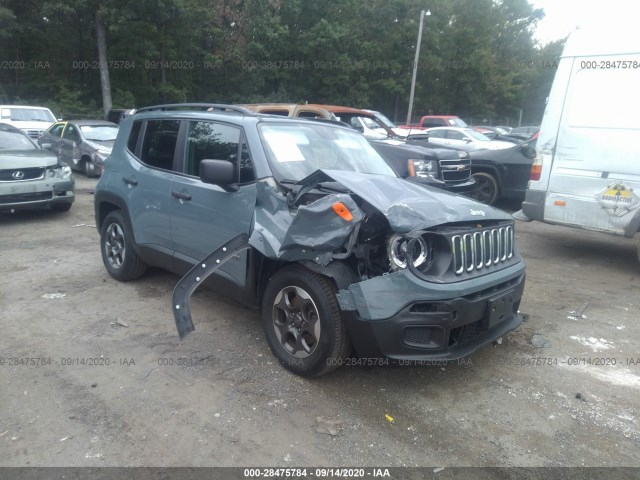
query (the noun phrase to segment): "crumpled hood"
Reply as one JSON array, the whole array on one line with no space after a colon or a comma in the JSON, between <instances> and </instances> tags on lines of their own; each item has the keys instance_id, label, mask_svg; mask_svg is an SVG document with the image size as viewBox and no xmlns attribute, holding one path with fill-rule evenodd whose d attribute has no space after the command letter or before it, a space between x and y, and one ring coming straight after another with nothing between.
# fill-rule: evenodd
<instances>
[{"instance_id":1,"label":"crumpled hood","mask_svg":"<svg viewBox=\"0 0 640 480\"><path fill-rule=\"evenodd\" d=\"M396 177L335 170L321 170L323 174L341 184L381 212L387 219L392 229L397 232L407 232L418 229L425 229L433 226L447 223L493 219L498 220L511 220L506 213L473 200L437 189L413 183Z\"/></svg>"}]
</instances>

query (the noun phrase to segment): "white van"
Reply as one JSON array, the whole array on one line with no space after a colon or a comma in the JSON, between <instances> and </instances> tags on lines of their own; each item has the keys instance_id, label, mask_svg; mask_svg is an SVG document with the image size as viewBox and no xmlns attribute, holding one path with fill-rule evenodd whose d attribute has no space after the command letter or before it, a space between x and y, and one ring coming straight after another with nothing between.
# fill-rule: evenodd
<instances>
[{"instance_id":1,"label":"white van","mask_svg":"<svg viewBox=\"0 0 640 480\"><path fill-rule=\"evenodd\" d=\"M575 31L569 38L558 66L542 122L531 177L521 211L513 215L520 220L533 220L632 237L640 230L640 78L640 35L621 32L613 35L586 29Z\"/></svg>"},{"instance_id":2,"label":"white van","mask_svg":"<svg viewBox=\"0 0 640 480\"><path fill-rule=\"evenodd\" d=\"M6 123L22 130L31 138L36 139L57 120L49 108L42 107L19 105L0 105L0 123Z\"/></svg>"}]
</instances>

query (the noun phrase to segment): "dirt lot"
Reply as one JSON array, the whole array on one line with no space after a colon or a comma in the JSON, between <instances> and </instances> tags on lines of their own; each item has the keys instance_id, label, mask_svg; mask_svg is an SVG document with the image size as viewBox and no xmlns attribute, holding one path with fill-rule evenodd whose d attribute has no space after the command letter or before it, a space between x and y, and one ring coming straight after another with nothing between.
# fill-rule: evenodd
<instances>
[{"instance_id":1,"label":"dirt lot","mask_svg":"<svg viewBox=\"0 0 640 480\"><path fill-rule=\"evenodd\" d=\"M293 465L336 466L640 466L640 265L636 262L635 241L540 224L517 224L519 247L528 263L527 284L521 310L530 316L520 329L459 364L397 368L346 367L320 379L306 380L288 373L275 362L263 336L257 314L206 290L197 292L192 303L196 332L179 342L170 309L170 294L178 277L155 270L138 282L123 284L110 279L102 265L90 191L95 182L78 176L78 199L69 213L26 213L0 216L0 308L3 314L0 348L0 466L198 466ZM336 436L316 431L318 417L335 422ZM531 344L535 333L550 346L539 349Z\"/></svg>"}]
</instances>

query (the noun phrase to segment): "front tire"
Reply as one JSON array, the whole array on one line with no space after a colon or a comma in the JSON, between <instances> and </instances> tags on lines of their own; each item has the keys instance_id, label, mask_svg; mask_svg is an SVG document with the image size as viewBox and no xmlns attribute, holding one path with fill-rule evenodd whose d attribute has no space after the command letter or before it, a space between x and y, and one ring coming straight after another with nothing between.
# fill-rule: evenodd
<instances>
[{"instance_id":1,"label":"front tire","mask_svg":"<svg viewBox=\"0 0 640 480\"><path fill-rule=\"evenodd\" d=\"M88 178L92 178L96 176L97 176L96 173L97 169L93 161L89 159L87 159L83 162L84 172L86 177Z\"/></svg>"},{"instance_id":2,"label":"front tire","mask_svg":"<svg viewBox=\"0 0 640 480\"><path fill-rule=\"evenodd\" d=\"M273 353L283 365L292 372L305 377L315 377L331 371L339 367L350 354L351 346L346 329L336 297L336 287L329 279L298 265L293 265L280 270L270 281L265 291L262 307L262 321L268 343Z\"/></svg>"},{"instance_id":3,"label":"front tire","mask_svg":"<svg viewBox=\"0 0 640 480\"><path fill-rule=\"evenodd\" d=\"M109 274L114 278L121 281L127 281L134 280L141 277L145 272L147 268L146 264L135 252L133 248L133 236L130 228L123 215L120 211L116 210L109 213L106 217L101 228L101 251L104 265Z\"/></svg>"},{"instance_id":4,"label":"front tire","mask_svg":"<svg viewBox=\"0 0 640 480\"><path fill-rule=\"evenodd\" d=\"M476 172L472 175L477 184L477 189L472 193L471 197L478 201L487 205L493 205L498 200L499 194L499 188L497 180L492 174L484 172Z\"/></svg>"}]
</instances>

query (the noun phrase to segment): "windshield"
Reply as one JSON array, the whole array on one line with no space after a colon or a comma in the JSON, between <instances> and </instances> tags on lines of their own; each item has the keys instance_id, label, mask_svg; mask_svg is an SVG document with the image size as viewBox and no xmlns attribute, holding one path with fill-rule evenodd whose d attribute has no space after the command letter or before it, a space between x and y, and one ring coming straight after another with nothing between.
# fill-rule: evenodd
<instances>
[{"instance_id":1,"label":"windshield","mask_svg":"<svg viewBox=\"0 0 640 480\"><path fill-rule=\"evenodd\" d=\"M55 122L55 118L48 109L28 108L20 108L13 107L9 108L2 108L1 115L2 119L8 119L12 121L34 121Z\"/></svg>"},{"instance_id":2,"label":"windshield","mask_svg":"<svg viewBox=\"0 0 640 480\"><path fill-rule=\"evenodd\" d=\"M260 125L260 132L273 170L283 179L299 181L319 169L328 169L395 176L394 172L361 134L340 128L320 124L316 125L288 124Z\"/></svg>"},{"instance_id":3,"label":"windshield","mask_svg":"<svg viewBox=\"0 0 640 480\"><path fill-rule=\"evenodd\" d=\"M0 149L5 150L25 150L38 149L35 145L29 138L24 135L20 133L8 131L0 130Z\"/></svg>"},{"instance_id":4,"label":"windshield","mask_svg":"<svg viewBox=\"0 0 640 480\"><path fill-rule=\"evenodd\" d=\"M487 142L491 141L491 139L485 135L481 133L471 129L467 130L465 130L465 133L473 138L478 141L487 141Z\"/></svg>"},{"instance_id":5,"label":"windshield","mask_svg":"<svg viewBox=\"0 0 640 480\"><path fill-rule=\"evenodd\" d=\"M396 128L396 125L387 117L383 114L379 112L373 112L375 117L381 122L389 128Z\"/></svg>"},{"instance_id":6,"label":"windshield","mask_svg":"<svg viewBox=\"0 0 640 480\"><path fill-rule=\"evenodd\" d=\"M118 132L119 127L115 126L107 125L85 125L79 127L87 140L100 141L111 141L115 140Z\"/></svg>"}]
</instances>

